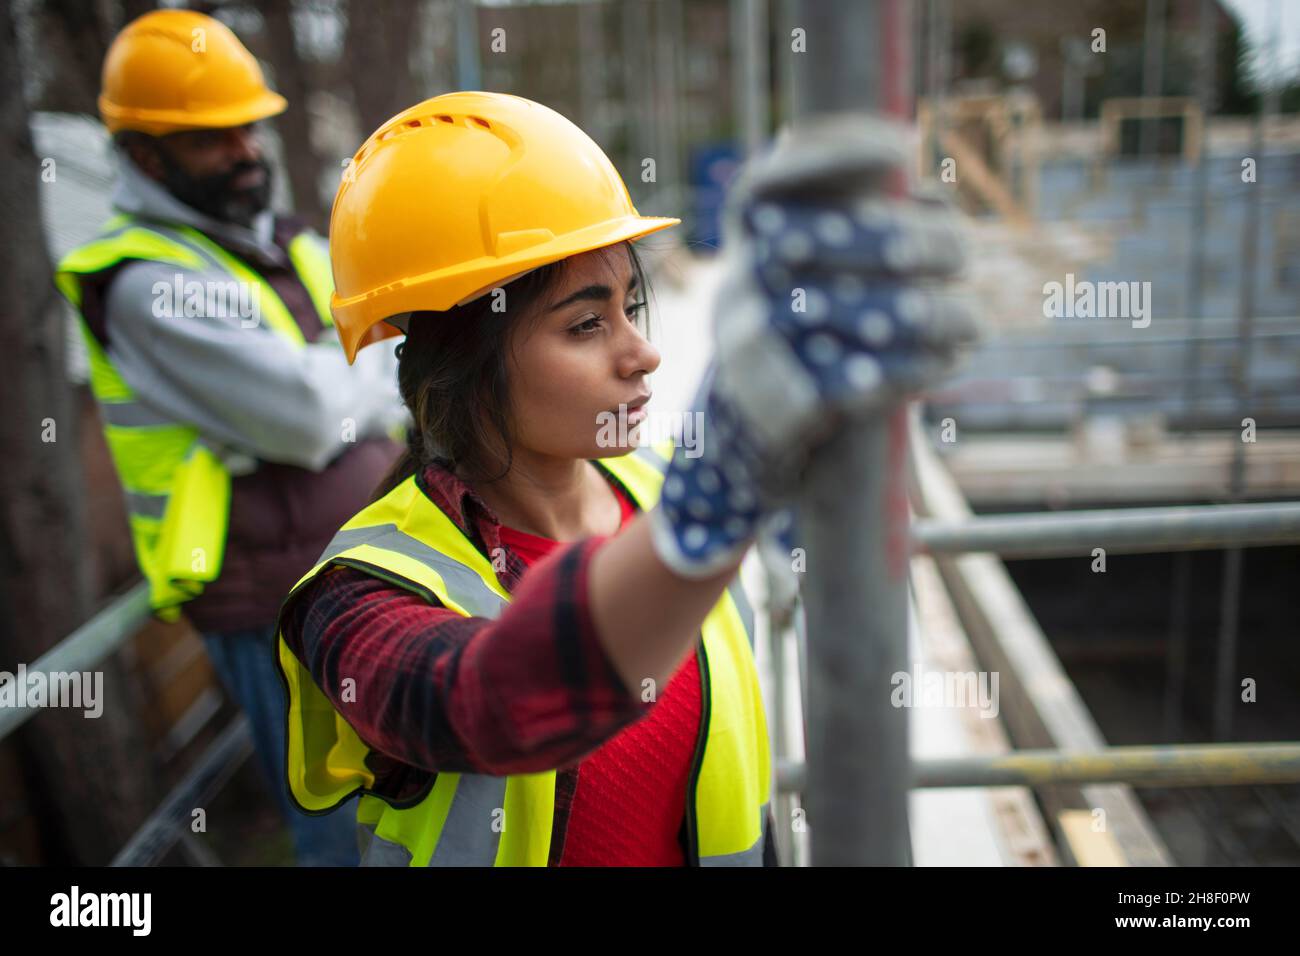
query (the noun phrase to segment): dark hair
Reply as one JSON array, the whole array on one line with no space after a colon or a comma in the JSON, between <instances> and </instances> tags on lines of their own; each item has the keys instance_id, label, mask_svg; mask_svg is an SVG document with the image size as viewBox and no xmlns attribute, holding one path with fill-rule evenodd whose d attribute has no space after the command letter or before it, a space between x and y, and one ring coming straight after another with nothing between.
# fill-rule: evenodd
<instances>
[{"instance_id":1,"label":"dark hair","mask_svg":"<svg viewBox=\"0 0 1300 956\"><path fill-rule=\"evenodd\" d=\"M407 447L373 493L375 501L432 461L441 464L466 481L489 483L508 475L513 461L513 430L510 412L509 363L507 349L520 319L531 311L535 320L541 314L530 307L545 302L563 274L566 259L540 267L507 284L506 309L497 312L492 307L497 298L491 293L450 310L413 312L409 317L406 337L398 348L398 384L402 399L412 416ZM612 249L626 248L641 296L649 294L643 264L631 243L626 242L596 250L608 261Z\"/></svg>"}]
</instances>

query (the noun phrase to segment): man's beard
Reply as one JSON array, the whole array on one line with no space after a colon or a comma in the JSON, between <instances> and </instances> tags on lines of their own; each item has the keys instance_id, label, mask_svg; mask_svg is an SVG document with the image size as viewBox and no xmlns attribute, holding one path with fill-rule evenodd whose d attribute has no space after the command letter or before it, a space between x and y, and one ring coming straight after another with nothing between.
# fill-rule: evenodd
<instances>
[{"instance_id":1,"label":"man's beard","mask_svg":"<svg viewBox=\"0 0 1300 956\"><path fill-rule=\"evenodd\" d=\"M237 163L232 169L224 173L198 178L189 175L162 149L157 150L164 168L163 186L175 197L192 208L214 219L249 227L257 215L269 206L271 187L271 168L265 159ZM230 185L236 178L253 169L261 169L263 173L261 182L252 187L236 189Z\"/></svg>"}]
</instances>

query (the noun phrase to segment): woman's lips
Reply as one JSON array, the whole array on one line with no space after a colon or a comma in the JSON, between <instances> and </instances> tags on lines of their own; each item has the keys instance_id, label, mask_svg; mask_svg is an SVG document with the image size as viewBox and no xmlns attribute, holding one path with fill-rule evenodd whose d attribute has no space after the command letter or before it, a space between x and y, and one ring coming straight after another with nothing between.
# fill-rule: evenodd
<instances>
[{"instance_id":1,"label":"woman's lips","mask_svg":"<svg viewBox=\"0 0 1300 956\"><path fill-rule=\"evenodd\" d=\"M647 394L626 405L626 419L629 426L637 424L644 420L648 414L647 407L652 394Z\"/></svg>"}]
</instances>

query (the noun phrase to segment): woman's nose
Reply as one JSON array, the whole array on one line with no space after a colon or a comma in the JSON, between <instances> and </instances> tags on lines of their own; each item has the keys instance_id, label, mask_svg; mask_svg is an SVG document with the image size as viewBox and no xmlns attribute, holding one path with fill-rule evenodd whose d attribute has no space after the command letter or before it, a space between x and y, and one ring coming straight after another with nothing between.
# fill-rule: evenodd
<instances>
[{"instance_id":1,"label":"woman's nose","mask_svg":"<svg viewBox=\"0 0 1300 956\"><path fill-rule=\"evenodd\" d=\"M621 373L623 377L629 377L638 373L652 373L658 368L662 359L661 352L634 326L630 326L632 339L621 360Z\"/></svg>"}]
</instances>

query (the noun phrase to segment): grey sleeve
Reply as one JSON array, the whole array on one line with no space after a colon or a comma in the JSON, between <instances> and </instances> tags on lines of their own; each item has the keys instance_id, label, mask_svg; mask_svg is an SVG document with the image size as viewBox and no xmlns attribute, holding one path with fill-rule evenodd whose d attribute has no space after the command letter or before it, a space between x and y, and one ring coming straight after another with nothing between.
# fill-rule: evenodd
<instances>
[{"instance_id":1,"label":"grey sleeve","mask_svg":"<svg viewBox=\"0 0 1300 956\"><path fill-rule=\"evenodd\" d=\"M208 313L235 312L227 315L184 316L184 302L172 302L178 268L164 263L140 262L127 265L112 283L106 303L110 359L143 404L163 414L196 426L204 436L234 450L266 460L321 470L353 440L383 433L406 416L397 390L395 344L391 339L363 349L351 367L332 329L318 342L297 346L232 309L203 309ZM180 271L182 282L230 282L226 275Z\"/></svg>"}]
</instances>

